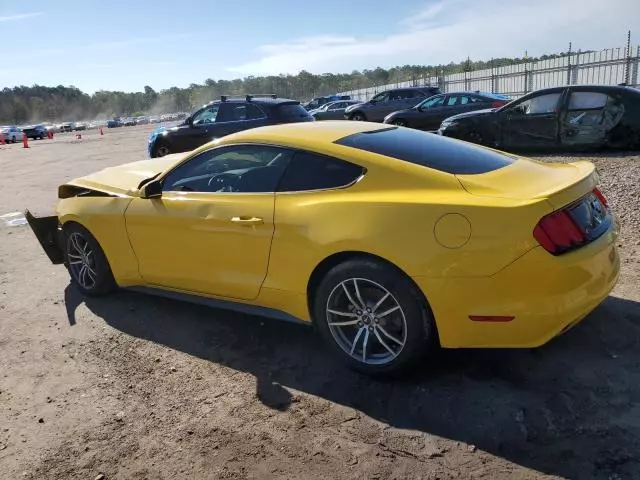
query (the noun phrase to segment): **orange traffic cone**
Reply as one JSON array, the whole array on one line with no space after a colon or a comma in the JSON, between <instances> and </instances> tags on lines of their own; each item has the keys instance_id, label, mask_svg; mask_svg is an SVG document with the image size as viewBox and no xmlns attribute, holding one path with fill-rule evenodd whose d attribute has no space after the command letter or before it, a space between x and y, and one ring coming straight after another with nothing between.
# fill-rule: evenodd
<instances>
[{"instance_id":1,"label":"orange traffic cone","mask_svg":"<svg viewBox=\"0 0 640 480\"><path fill-rule=\"evenodd\" d=\"M23 134L23 139L22 137L23 143L23 148L29 148L28 142L28 138L26 134L24 132Z\"/></svg>"},{"instance_id":2,"label":"orange traffic cone","mask_svg":"<svg viewBox=\"0 0 640 480\"><path fill-rule=\"evenodd\" d=\"M0 145L4 145L6 144L3 134L0 131Z\"/></svg>"},{"instance_id":3,"label":"orange traffic cone","mask_svg":"<svg viewBox=\"0 0 640 480\"><path fill-rule=\"evenodd\" d=\"M101 126L99 130L101 136L104 135L103 130L103 129Z\"/></svg>"}]
</instances>

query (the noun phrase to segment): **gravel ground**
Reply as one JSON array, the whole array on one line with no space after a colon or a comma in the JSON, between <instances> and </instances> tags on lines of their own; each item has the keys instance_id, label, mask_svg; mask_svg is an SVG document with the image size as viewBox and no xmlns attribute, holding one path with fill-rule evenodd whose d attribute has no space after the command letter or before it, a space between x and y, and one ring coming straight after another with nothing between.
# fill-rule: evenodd
<instances>
[{"instance_id":1,"label":"gravel ground","mask_svg":"<svg viewBox=\"0 0 640 480\"><path fill-rule=\"evenodd\" d=\"M523 479L553 478L638 479L640 472L640 158L637 154L581 155L597 164L602 189L621 220L622 277L612 295L581 324L541 349L514 351L444 351L408 379L383 382L360 376L335 363L308 328L126 292L101 299L83 299L71 285L63 267L50 265L27 226L6 226L7 216L0 222L0 478L93 479L103 474L105 479L246 478L446 479L450 478ZM18 145L0 146L0 215L28 208L44 214L56 202L56 187L65 180L111 165L144 158L146 126L84 133L81 141L68 134L32 143L28 150ZM572 161L578 156L548 157L545 161Z\"/></svg>"}]
</instances>

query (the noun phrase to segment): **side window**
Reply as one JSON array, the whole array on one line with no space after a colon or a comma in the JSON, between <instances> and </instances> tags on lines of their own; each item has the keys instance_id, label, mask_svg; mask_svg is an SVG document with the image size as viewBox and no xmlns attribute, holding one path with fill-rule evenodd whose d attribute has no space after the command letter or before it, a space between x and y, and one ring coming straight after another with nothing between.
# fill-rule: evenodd
<instances>
[{"instance_id":1,"label":"side window","mask_svg":"<svg viewBox=\"0 0 640 480\"><path fill-rule=\"evenodd\" d=\"M372 97L371 101L375 102L373 103L378 103L386 101L389 99L389 92L384 92L379 94L378 94L373 97Z\"/></svg>"},{"instance_id":2,"label":"side window","mask_svg":"<svg viewBox=\"0 0 640 480\"><path fill-rule=\"evenodd\" d=\"M198 125L214 123L218 114L220 104L215 104L207 107L201 110L194 115L193 120L193 125Z\"/></svg>"},{"instance_id":3,"label":"side window","mask_svg":"<svg viewBox=\"0 0 640 480\"><path fill-rule=\"evenodd\" d=\"M239 121L263 118L265 117L264 112L257 106L251 103L222 103L219 114L216 121L221 122Z\"/></svg>"},{"instance_id":4,"label":"side window","mask_svg":"<svg viewBox=\"0 0 640 480\"><path fill-rule=\"evenodd\" d=\"M278 187L279 192L311 191L344 187L356 181L364 171L362 167L337 159L307 152L297 152L286 170Z\"/></svg>"},{"instance_id":5,"label":"side window","mask_svg":"<svg viewBox=\"0 0 640 480\"><path fill-rule=\"evenodd\" d=\"M445 96L443 95L441 96L436 96L429 98L423 102L420 106L423 108L431 108L438 107L443 105L445 100Z\"/></svg>"},{"instance_id":6,"label":"side window","mask_svg":"<svg viewBox=\"0 0 640 480\"><path fill-rule=\"evenodd\" d=\"M220 193L224 192L235 193L255 193L274 192L290 160L292 154L290 150L267 146L260 146L243 145L213 149L202 153L174 169L163 181L163 191L172 191Z\"/></svg>"},{"instance_id":7,"label":"side window","mask_svg":"<svg viewBox=\"0 0 640 480\"><path fill-rule=\"evenodd\" d=\"M608 98L606 94L598 92L572 92L570 98L568 110L577 110L600 109L605 107Z\"/></svg>"},{"instance_id":8,"label":"side window","mask_svg":"<svg viewBox=\"0 0 640 480\"><path fill-rule=\"evenodd\" d=\"M456 95L452 95L448 97L446 104L446 106L453 106L461 103L460 101L461 97Z\"/></svg>"},{"instance_id":9,"label":"side window","mask_svg":"<svg viewBox=\"0 0 640 480\"><path fill-rule=\"evenodd\" d=\"M556 112L561 93L553 93L549 94L545 94L536 96L528 99L512 107L510 111L517 114L526 115L530 115L554 113Z\"/></svg>"}]
</instances>

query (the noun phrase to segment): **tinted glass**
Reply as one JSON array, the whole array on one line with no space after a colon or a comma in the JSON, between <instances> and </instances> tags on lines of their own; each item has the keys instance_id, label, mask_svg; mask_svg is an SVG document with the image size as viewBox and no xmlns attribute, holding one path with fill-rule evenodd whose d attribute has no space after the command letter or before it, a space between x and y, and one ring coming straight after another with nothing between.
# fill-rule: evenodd
<instances>
[{"instance_id":1,"label":"tinted glass","mask_svg":"<svg viewBox=\"0 0 640 480\"><path fill-rule=\"evenodd\" d=\"M374 102L380 102L388 100L389 96L389 92L384 92L374 96L371 100Z\"/></svg>"},{"instance_id":2,"label":"tinted glass","mask_svg":"<svg viewBox=\"0 0 640 480\"><path fill-rule=\"evenodd\" d=\"M278 188L280 192L306 191L327 189L343 187L352 183L362 175L363 171L362 167L340 160L307 152L297 152L286 170Z\"/></svg>"},{"instance_id":3,"label":"tinted glass","mask_svg":"<svg viewBox=\"0 0 640 480\"><path fill-rule=\"evenodd\" d=\"M203 109L196 114L193 118L193 123L194 125L214 123L216 119L219 109L219 104L214 104Z\"/></svg>"},{"instance_id":4,"label":"tinted glass","mask_svg":"<svg viewBox=\"0 0 640 480\"><path fill-rule=\"evenodd\" d=\"M572 92L570 98L568 110L577 110L598 109L602 108L606 105L608 96L604 93L596 92Z\"/></svg>"},{"instance_id":5,"label":"tinted glass","mask_svg":"<svg viewBox=\"0 0 640 480\"><path fill-rule=\"evenodd\" d=\"M209 192L213 193L234 192L255 193L274 192L279 181L290 160L291 151L274 147L260 146L236 146L219 149L215 149L204 152L173 170L163 181L163 191Z\"/></svg>"},{"instance_id":6,"label":"tinted glass","mask_svg":"<svg viewBox=\"0 0 640 480\"><path fill-rule=\"evenodd\" d=\"M345 137L334 143L363 150L453 174L480 174L499 169L512 163L512 157L467 143L412 129L393 127L370 132L359 133Z\"/></svg>"},{"instance_id":7,"label":"tinted glass","mask_svg":"<svg viewBox=\"0 0 640 480\"><path fill-rule=\"evenodd\" d=\"M429 108L441 106L444 104L445 96L435 96L437 97L432 97L426 100L420 104L420 107L425 108Z\"/></svg>"},{"instance_id":8,"label":"tinted glass","mask_svg":"<svg viewBox=\"0 0 640 480\"><path fill-rule=\"evenodd\" d=\"M299 104L283 104L276 107L277 116L280 118L292 118L297 119L306 117L310 116L307 110Z\"/></svg>"},{"instance_id":9,"label":"tinted glass","mask_svg":"<svg viewBox=\"0 0 640 480\"><path fill-rule=\"evenodd\" d=\"M515 113L530 115L554 113L556 112L561 93L557 93L545 94L530 98L512 107Z\"/></svg>"}]
</instances>

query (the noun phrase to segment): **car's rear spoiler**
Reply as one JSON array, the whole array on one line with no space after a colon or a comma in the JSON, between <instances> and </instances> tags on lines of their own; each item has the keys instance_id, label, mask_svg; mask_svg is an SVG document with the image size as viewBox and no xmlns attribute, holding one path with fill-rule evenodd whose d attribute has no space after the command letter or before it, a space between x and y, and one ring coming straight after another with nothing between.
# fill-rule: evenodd
<instances>
[{"instance_id":1,"label":"car's rear spoiler","mask_svg":"<svg viewBox=\"0 0 640 480\"><path fill-rule=\"evenodd\" d=\"M60 264L64 262L64 255L62 247L62 232L59 227L58 216L34 217L28 209L25 212L25 217L37 239L40 243L43 249L53 264Z\"/></svg>"}]
</instances>

